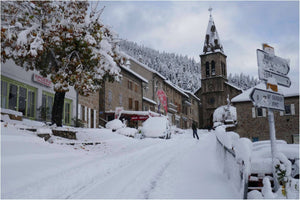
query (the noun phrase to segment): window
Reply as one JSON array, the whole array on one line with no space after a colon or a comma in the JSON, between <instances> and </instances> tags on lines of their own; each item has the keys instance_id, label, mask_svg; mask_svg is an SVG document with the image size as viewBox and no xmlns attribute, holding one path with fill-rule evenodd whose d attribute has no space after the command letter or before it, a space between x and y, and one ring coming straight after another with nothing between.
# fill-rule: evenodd
<instances>
[{"instance_id":1,"label":"window","mask_svg":"<svg viewBox=\"0 0 300 200\"><path fill-rule=\"evenodd\" d=\"M138 86L139 85L135 84L135 92L138 92Z\"/></svg>"},{"instance_id":2,"label":"window","mask_svg":"<svg viewBox=\"0 0 300 200\"><path fill-rule=\"evenodd\" d=\"M215 70L215 62L213 61L211 61L211 75L214 76L216 75Z\"/></svg>"},{"instance_id":3,"label":"window","mask_svg":"<svg viewBox=\"0 0 300 200\"><path fill-rule=\"evenodd\" d=\"M222 75L225 76L226 76L226 67L225 63L221 62Z\"/></svg>"},{"instance_id":4,"label":"window","mask_svg":"<svg viewBox=\"0 0 300 200\"><path fill-rule=\"evenodd\" d=\"M210 75L209 62L206 62L205 66L207 67L205 67L206 71L206 77L209 77Z\"/></svg>"},{"instance_id":5,"label":"window","mask_svg":"<svg viewBox=\"0 0 300 200\"><path fill-rule=\"evenodd\" d=\"M35 92L31 91L28 91L28 99L27 104L28 102L27 109L27 116L30 117L34 118L35 110ZM51 109L52 111L52 106L53 102L51 105Z\"/></svg>"},{"instance_id":6,"label":"window","mask_svg":"<svg viewBox=\"0 0 300 200\"><path fill-rule=\"evenodd\" d=\"M10 84L9 89L9 104L8 108L12 110L17 110L17 93L18 87L16 85L12 84Z\"/></svg>"},{"instance_id":7,"label":"window","mask_svg":"<svg viewBox=\"0 0 300 200\"><path fill-rule=\"evenodd\" d=\"M85 106L81 105L81 118L84 122L86 120L85 115Z\"/></svg>"},{"instance_id":8,"label":"window","mask_svg":"<svg viewBox=\"0 0 300 200\"><path fill-rule=\"evenodd\" d=\"M129 103L128 108L130 109L134 108L133 107L132 103L133 104L132 98L129 98Z\"/></svg>"},{"instance_id":9,"label":"window","mask_svg":"<svg viewBox=\"0 0 300 200\"><path fill-rule=\"evenodd\" d=\"M128 80L128 89L133 90L133 88L132 81Z\"/></svg>"},{"instance_id":10,"label":"window","mask_svg":"<svg viewBox=\"0 0 300 200\"><path fill-rule=\"evenodd\" d=\"M1 80L1 107L3 108L7 108L8 100L7 102L8 94L8 88L7 90L8 83L5 81Z\"/></svg>"},{"instance_id":11,"label":"window","mask_svg":"<svg viewBox=\"0 0 300 200\"><path fill-rule=\"evenodd\" d=\"M262 108L257 108L257 115L258 117L262 117L263 115L263 113Z\"/></svg>"},{"instance_id":12,"label":"window","mask_svg":"<svg viewBox=\"0 0 300 200\"><path fill-rule=\"evenodd\" d=\"M70 124L71 120L70 122L70 115L71 117L70 113L71 115L70 110L70 103L69 102L65 102L64 105L64 123L66 124Z\"/></svg>"},{"instance_id":13,"label":"window","mask_svg":"<svg viewBox=\"0 0 300 200\"><path fill-rule=\"evenodd\" d=\"M50 121L52 117L52 110L54 99L54 94L49 93L45 92L43 92L42 97L42 105L41 114L41 118L46 121Z\"/></svg>"},{"instance_id":14,"label":"window","mask_svg":"<svg viewBox=\"0 0 300 200\"><path fill-rule=\"evenodd\" d=\"M139 109L139 102L137 101L135 101L135 110L138 111Z\"/></svg>"},{"instance_id":15,"label":"window","mask_svg":"<svg viewBox=\"0 0 300 200\"><path fill-rule=\"evenodd\" d=\"M28 85L26 85L17 81L9 79L5 77L1 76L1 107L22 112L23 116L26 117L34 118L35 116L36 109L35 104L35 98L36 88L34 88Z\"/></svg>"},{"instance_id":16,"label":"window","mask_svg":"<svg viewBox=\"0 0 300 200\"><path fill-rule=\"evenodd\" d=\"M257 117L266 117L266 109L264 108L259 108L255 109L257 110Z\"/></svg>"},{"instance_id":17,"label":"window","mask_svg":"<svg viewBox=\"0 0 300 200\"><path fill-rule=\"evenodd\" d=\"M289 104L290 105L285 105L285 115L291 115L291 105Z\"/></svg>"},{"instance_id":18,"label":"window","mask_svg":"<svg viewBox=\"0 0 300 200\"><path fill-rule=\"evenodd\" d=\"M108 106L110 110L112 107L112 103L113 95L111 90L109 90L108 93Z\"/></svg>"}]
</instances>

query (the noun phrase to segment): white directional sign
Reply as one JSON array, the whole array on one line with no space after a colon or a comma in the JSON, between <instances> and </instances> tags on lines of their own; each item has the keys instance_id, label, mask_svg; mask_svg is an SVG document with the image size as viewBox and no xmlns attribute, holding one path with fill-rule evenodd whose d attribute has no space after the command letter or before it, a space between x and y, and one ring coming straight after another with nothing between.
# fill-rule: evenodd
<instances>
[{"instance_id":1,"label":"white directional sign","mask_svg":"<svg viewBox=\"0 0 300 200\"><path fill-rule=\"evenodd\" d=\"M258 69L259 79L267 81L269 77L270 78L274 78L277 82L278 84L286 87L290 87L291 83L290 79L286 76L289 72L290 68L289 65L289 61L286 59L281 58L272 54L259 49L257 49L257 55Z\"/></svg>"},{"instance_id":2,"label":"white directional sign","mask_svg":"<svg viewBox=\"0 0 300 200\"><path fill-rule=\"evenodd\" d=\"M266 70L271 71L275 73L280 73L278 74L286 75L288 74L290 69L289 62L288 60L274 55L266 52L262 50L258 49L257 50L257 54L258 66L263 69Z\"/></svg>"},{"instance_id":3,"label":"white directional sign","mask_svg":"<svg viewBox=\"0 0 300 200\"><path fill-rule=\"evenodd\" d=\"M290 79L287 76L276 73L275 73L271 71L260 69L258 71L259 78L260 80L264 80L267 81L269 77L270 78L275 78L278 84L286 87L290 87L291 83Z\"/></svg>"},{"instance_id":4,"label":"white directional sign","mask_svg":"<svg viewBox=\"0 0 300 200\"><path fill-rule=\"evenodd\" d=\"M278 93L260 89L256 88L254 88L250 95L250 98L255 105L255 106L259 107L268 108L284 111L285 110L284 105L284 97L282 94L278 94Z\"/></svg>"}]
</instances>

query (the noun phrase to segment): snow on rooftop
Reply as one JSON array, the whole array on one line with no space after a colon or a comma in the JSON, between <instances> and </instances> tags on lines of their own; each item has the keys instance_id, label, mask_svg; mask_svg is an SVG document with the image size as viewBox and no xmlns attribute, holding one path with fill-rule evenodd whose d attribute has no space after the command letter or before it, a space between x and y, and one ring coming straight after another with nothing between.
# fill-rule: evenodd
<instances>
[{"instance_id":1,"label":"snow on rooftop","mask_svg":"<svg viewBox=\"0 0 300 200\"><path fill-rule=\"evenodd\" d=\"M185 91L178 86L174 84L169 80L165 80L165 84L166 83L175 89L182 94L187 97L189 97L185 92Z\"/></svg>"},{"instance_id":2,"label":"snow on rooftop","mask_svg":"<svg viewBox=\"0 0 300 200\"><path fill-rule=\"evenodd\" d=\"M144 100L156 105L157 103L153 100L146 97L143 97L143 101Z\"/></svg>"},{"instance_id":3,"label":"snow on rooftop","mask_svg":"<svg viewBox=\"0 0 300 200\"><path fill-rule=\"evenodd\" d=\"M148 83L148 80L137 73L130 69L126 67L122 66L121 67L121 68L127 71L135 76L141 80L146 83Z\"/></svg>"},{"instance_id":4,"label":"snow on rooftop","mask_svg":"<svg viewBox=\"0 0 300 200\"><path fill-rule=\"evenodd\" d=\"M290 88L285 87L278 85L278 92L284 95L284 97L290 97L299 96L299 85L294 82L293 81L290 87ZM266 89L266 87L265 83L261 83L257 85L256 86L249 89L245 91L241 94L235 97L230 101L233 102L242 102L251 101L249 95L250 97L250 94L254 88L262 89Z\"/></svg>"},{"instance_id":5,"label":"snow on rooftop","mask_svg":"<svg viewBox=\"0 0 300 200\"><path fill-rule=\"evenodd\" d=\"M226 84L238 90L244 91L242 89L228 82L225 82L225 84Z\"/></svg>"}]
</instances>

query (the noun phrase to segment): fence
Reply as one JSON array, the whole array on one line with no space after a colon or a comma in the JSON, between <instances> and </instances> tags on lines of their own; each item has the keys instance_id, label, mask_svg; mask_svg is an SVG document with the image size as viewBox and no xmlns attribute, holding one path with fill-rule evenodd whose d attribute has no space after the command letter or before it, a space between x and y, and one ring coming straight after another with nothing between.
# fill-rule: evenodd
<instances>
[{"instance_id":1,"label":"fence","mask_svg":"<svg viewBox=\"0 0 300 200\"><path fill-rule=\"evenodd\" d=\"M217 139L217 150L219 154L221 163L223 166L223 171L224 173L234 186L236 190L240 195L241 198L245 199L247 198L248 184L248 172L246 164L250 162L246 162L242 159L236 157L236 154L233 149L230 149L222 143L218 137L216 137Z\"/></svg>"}]
</instances>

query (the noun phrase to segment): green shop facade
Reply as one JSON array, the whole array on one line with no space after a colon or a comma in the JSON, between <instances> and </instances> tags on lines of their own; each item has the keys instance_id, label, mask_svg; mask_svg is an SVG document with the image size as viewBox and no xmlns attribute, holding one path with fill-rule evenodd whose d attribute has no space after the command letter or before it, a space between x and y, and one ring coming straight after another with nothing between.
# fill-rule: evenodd
<instances>
[{"instance_id":1,"label":"green shop facade","mask_svg":"<svg viewBox=\"0 0 300 200\"><path fill-rule=\"evenodd\" d=\"M1 108L13 110L21 112L25 118L47 122L51 121L51 116L54 97L55 92L54 92L52 83L50 79L43 77L36 71L27 71L19 66L15 65L13 61L8 61L5 63L1 63ZM64 105L63 120L63 125L74 125L72 119L75 118L76 110L76 93L74 89L70 87L70 91L66 93Z\"/></svg>"}]
</instances>

